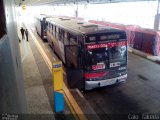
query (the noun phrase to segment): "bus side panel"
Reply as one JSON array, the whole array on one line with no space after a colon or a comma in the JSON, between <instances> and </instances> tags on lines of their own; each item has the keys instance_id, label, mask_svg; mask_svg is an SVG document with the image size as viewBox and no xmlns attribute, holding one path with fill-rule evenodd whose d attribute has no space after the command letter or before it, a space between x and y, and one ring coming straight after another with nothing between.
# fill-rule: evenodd
<instances>
[{"instance_id":1,"label":"bus side panel","mask_svg":"<svg viewBox=\"0 0 160 120\"><path fill-rule=\"evenodd\" d=\"M60 56L60 58L63 62L64 64L65 62L65 58L64 51L64 47L63 43L60 42L62 41L57 40L48 30L47 32L47 38L50 45L53 49L54 51L58 56L59 58Z\"/></svg>"},{"instance_id":2,"label":"bus side panel","mask_svg":"<svg viewBox=\"0 0 160 120\"><path fill-rule=\"evenodd\" d=\"M60 52L56 38L48 31L47 32L47 39L50 45L54 50L54 53L55 51L58 55Z\"/></svg>"}]
</instances>

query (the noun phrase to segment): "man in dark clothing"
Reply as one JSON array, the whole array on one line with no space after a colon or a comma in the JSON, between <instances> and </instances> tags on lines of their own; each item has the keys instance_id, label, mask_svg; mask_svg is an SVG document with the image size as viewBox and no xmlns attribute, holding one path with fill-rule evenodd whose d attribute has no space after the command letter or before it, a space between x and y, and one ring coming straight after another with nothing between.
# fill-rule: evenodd
<instances>
[{"instance_id":1,"label":"man in dark clothing","mask_svg":"<svg viewBox=\"0 0 160 120\"><path fill-rule=\"evenodd\" d=\"M27 42L28 40L28 30L26 28L25 32Z\"/></svg>"},{"instance_id":2,"label":"man in dark clothing","mask_svg":"<svg viewBox=\"0 0 160 120\"><path fill-rule=\"evenodd\" d=\"M23 27L21 27L20 32L21 30L22 40L24 39L24 33L25 31Z\"/></svg>"}]
</instances>

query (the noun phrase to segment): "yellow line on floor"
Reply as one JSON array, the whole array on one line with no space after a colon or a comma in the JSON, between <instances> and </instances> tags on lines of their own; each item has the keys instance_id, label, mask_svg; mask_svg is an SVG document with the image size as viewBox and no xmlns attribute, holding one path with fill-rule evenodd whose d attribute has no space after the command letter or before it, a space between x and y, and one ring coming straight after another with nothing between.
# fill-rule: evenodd
<instances>
[{"instance_id":1,"label":"yellow line on floor","mask_svg":"<svg viewBox=\"0 0 160 120\"><path fill-rule=\"evenodd\" d=\"M75 114L78 116L79 120L87 120L83 112L72 95L68 89L64 82L63 83L64 87L63 90L66 96L65 98L67 98L67 102L68 100L71 105L71 106L69 104L69 108L70 107L72 106L72 108L70 108L71 110L73 112L72 110L74 110L74 112L73 114L77 113ZM26 24L27 29L28 29L30 34L37 46L42 56L51 72L52 74L52 62L51 62L46 54L39 43L34 35L28 26Z\"/></svg>"}]
</instances>

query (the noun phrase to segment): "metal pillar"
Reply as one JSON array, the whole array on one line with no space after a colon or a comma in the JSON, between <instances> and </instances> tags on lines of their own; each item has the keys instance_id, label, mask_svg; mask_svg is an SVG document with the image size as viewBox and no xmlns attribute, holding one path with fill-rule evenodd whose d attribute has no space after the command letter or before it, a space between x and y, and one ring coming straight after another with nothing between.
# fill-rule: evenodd
<instances>
[{"instance_id":1,"label":"metal pillar","mask_svg":"<svg viewBox=\"0 0 160 120\"><path fill-rule=\"evenodd\" d=\"M155 14L154 26L154 30L159 30L159 23L160 17L159 10L159 6L160 0L158 0L157 11L156 16Z\"/></svg>"},{"instance_id":2,"label":"metal pillar","mask_svg":"<svg viewBox=\"0 0 160 120\"><path fill-rule=\"evenodd\" d=\"M75 17L78 17L78 3L76 3L76 6Z\"/></svg>"}]
</instances>

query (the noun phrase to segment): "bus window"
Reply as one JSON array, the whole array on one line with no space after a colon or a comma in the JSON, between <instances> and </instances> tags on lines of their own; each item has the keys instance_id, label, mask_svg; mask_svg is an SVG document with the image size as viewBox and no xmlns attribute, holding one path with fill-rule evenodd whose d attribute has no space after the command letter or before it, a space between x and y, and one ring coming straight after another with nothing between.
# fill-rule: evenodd
<instances>
[{"instance_id":1,"label":"bus window","mask_svg":"<svg viewBox=\"0 0 160 120\"><path fill-rule=\"evenodd\" d=\"M117 46L110 48L110 67L115 67L111 64L119 62L118 63L118 65L116 66L125 65L127 64L127 58L126 60L127 52L127 47L125 46Z\"/></svg>"},{"instance_id":2,"label":"bus window","mask_svg":"<svg viewBox=\"0 0 160 120\"><path fill-rule=\"evenodd\" d=\"M64 30L64 36L67 40L68 36L67 32L65 32Z\"/></svg>"},{"instance_id":3,"label":"bus window","mask_svg":"<svg viewBox=\"0 0 160 120\"><path fill-rule=\"evenodd\" d=\"M46 22L45 24L47 31L48 29L48 22Z\"/></svg>"},{"instance_id":4,"label":"bus window","mask_svg":"<svg viewBox=\"0 0 160 120\"><path fill-rule=\"evenodd\" d=\"M50 33L52 33L52 24L50 22Z\"/></svg>"},{"instance_id":5,"label":"bus window","mask_svg":"<svg viewBox=\"0 0 160 120\"><path fill-rule=\"evenodd\" d=\"M70 36L70 40L69 38L70 44L71 45L77 45L77 38L75 36L71 35Z\"/></svg>"},{"instance_id":6,"label":"bus window","mask_svg":"<svg viewBox=\"0 0 160 120\"><path fill-rule=\"evenodd\" d=\"M50 33L50 23L48 23L48 30Z\"/></svg>"},{"instance_id":7,"label":"bus window","mask_svg":"<svg viewBox=\"0 0 160 120\"><path fill-rule=\"evenodd\" d=\"M48 30L50 33L50 23L48 23Z\"/></svg>"},{"instance_id":8,"label":"bus window","mask_svg":"<svg viewBox=\"0 0 160 120\"><path fill-rule=\"evenodd\" d=\"M61 38L64 43L64 30L61 30Z\"/></svg>"},{"instance_id":9,"label":"bus window","mask_svg":"<svg viewBox=\"0 0 160 120\"><path fill-rule=\"evenodd\" d=\"M52 26L52 35L53 33L53 24Z\"/></svg>"},{"instance_id":10,"label":"bus window","mask_svg":"<svg viewBox=\"0 0 160 120\"><path fill-rule=\"evenodd\" d=\"M59 29L56 25L56 38L58 41L59 37L58 39L59 35Z\"/></svg>"},{"instance_id":11,"label":"bus window","mask_svg":"<svg viewBox=\"0 0 160 120\"><path fill-rule=\"evenodd\" d=\"M57 27L55 25L55 38L56 36L56 29Z\"/></svg>"},{"instance_id":12,"label":"bus window","mask_svg":"<svg viewBox=\"0 0 160 120\"><path fill-rule=\"evenodd\" d=\"M48 22L46 22L46 28L48 32Z\"/></svg>"},{"instance_id":13,"label":"bus window","mask_svg":"<svg viewBox=\"0 0 160 120\"><path fill-rule=\"evenodd\" d=\"M102 35L101 37L100 35L100 40L107 40L107 35Z\"/></svg>"},{"instance_id":14,"label":"bus window","mask_svg":"<svg viewBox=\"0 0 160 120\"><path fill-rule=\"evenodd\" d=\"M87 43L95 42L97 39L98 38L97 35L93 34L95 35L92 35L86 36L85 41Z\"/></svg>"},{"instance_id":15,"label":"bus window","mask_svg":"<svg viewBox=\"0 0 160 120\"><path fill-rule=\"evenodd\" d=\"M55 35L55 26L53 26L53 35Z\"/></svg>"},{"instance_id":16,"label":"bus window","mask_svg":"<svg viewBox=\"0 0 160 120\"><path fill-rule=\"evenodd\" d=\"M99 69L103 69L108 68L109 58L108 52L108 48L97 48L95 49L87 50L87 59L86 63L89 69L94 70L95 70L97 69L93 66L97 65L101 65L102 68L96 68Z\"/></svg>"},{"instance_id":17,"label":"bus window","mask_svg":"<svg viewBox=\"0 0 160 120\"><path fill-rule=\"evenodd\" d=\"M59 27L59 40L63 42L62 37L62 31Z\"/></svg>"},{"instance_id":18,"label":"bus window","mask_svg":"<svg viewBox=\"0 0 160 120\"><path fill-rule=\"evenodd\" d=\"M69 36L68 38L69 34L65 31L64 32L64 43L65 45L69 45L69 38L68 40Z\"/></svg>"},{"instance_id":19,"label":"bus window","mask_svg":"<svg viewBox=\"0 0 160 120\"><path fill-rule=\"evenodd\" d=\"M94 36L90 36L89 39L91 41L96 41L96 37Z\"/></svg>"},{"instance_id":20,"label":"bus window","mask_svg":"<svg viewBox=\"0 0 160 120\"><path fill-rule=\"evenodd\" d=\"M56 35L56 26L54 26L54 35Z\"/></svg>"},{"instance_id":21,"label":"bus window","mask_svg":"<svg viewBox=\"0 0 160 120\"><path fill-rule=\"evenodd\" d=\"M56 31L58 34L59 30L59 29L56 25Z\"/></svg>"}]
</instances>

